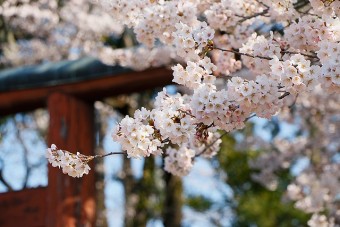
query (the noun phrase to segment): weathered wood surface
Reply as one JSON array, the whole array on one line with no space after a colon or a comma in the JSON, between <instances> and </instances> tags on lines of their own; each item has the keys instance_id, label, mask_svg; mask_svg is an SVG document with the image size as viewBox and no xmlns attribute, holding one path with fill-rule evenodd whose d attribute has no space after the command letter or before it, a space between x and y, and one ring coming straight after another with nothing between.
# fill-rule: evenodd
<instances>
[{"instance_id":1,"label":"weathered wood surface","mask_svg":"<svg viewBox=\"0 0 340 227\"><path fill-rule=\"evenodd\" d=\"M48 227L94 226L95 218L95 184L94 171L90 171L90 174L80 178L73 178L63 174L61 170L53 167L49 165L47 196L47 211L46 222ZM48 138L49 144L54 143L60 148L67 149L72 152L80 152L86 155L94 155L94 121L93 104L85 102L74 97L59 93L53 93L48 98L48 109L50 113L50 117L49 134ZM89 165L93 169L93 161Z\"/></svg>"},{"instance_id":2,"label":"weathered wood surface","mask_svg":"<svg viewBox=\"0 0 340 227\"><path fill-rule=\"evenodd\" d=\"M45 188L27 189L22 191L10 192L0 194L0 227L18 227L22 226L29 227L40 227L45 226L46 209L47 205L46 200L47 188L43 187Z\"/></svg>"}]
</instances>

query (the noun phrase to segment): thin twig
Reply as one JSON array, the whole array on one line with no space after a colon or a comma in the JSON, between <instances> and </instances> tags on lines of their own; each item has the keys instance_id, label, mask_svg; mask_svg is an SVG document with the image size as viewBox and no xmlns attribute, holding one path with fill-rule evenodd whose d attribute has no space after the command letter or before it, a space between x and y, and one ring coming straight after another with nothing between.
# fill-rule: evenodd
<instances>
[{"instance_id":1,"label":"thin twig","mask_svg":"<svg viewBox=\"0 0 340 227\"><path fill-rule=\"evenodd\" d=\"M188 115L192 117L194 117L194 115L185 110L179 109L178 110L178 111Z\"/></svg>"},{"instance_id":2,"label":"thin twig","mask_svg":"<svg viewBox=\"0 0 340 227\"><path fill-rule=\"evenodd\" d=\"M289 93L291 92L287 92L287 91L277 99L282 99L291 94Z\"/></svg>"},{"instance_id":3,"label":"thin twig","mask_svg":"<svg viewBox=\"0 0 340 227\"><path fill-rule=\"evenodd\" d=\"M221 137L216 138L214 141L207 146L205 147L203 151L195 155L195 157L199 157L200 156L204 153L212 146L220 139L225 136L228 132L224 132L224 133L219 136Z\"/></svg>"},{"instance_id":4,"label":"thin twig","mask_svg":"<svg viewBox=\"0 0 340 227\"><path fill-rule=\"evenodd\" d=\"M265 7L267 8L265 9L269 9L270 7L266 4L261 1L257 0L255 0L256 2Z\"/></svg>"},{"instance_id":5,"label":"thin twig","mask_svg":"<svg viewBox=\"0 0 340 227\"><path fill-rule=\"evenodd\" d=\"M294 5L294 9L297 10L298 10L311 3L307 0L302 0L304 1L298 1L294 4L292 5Z\"/></svg>"},{"instance_id":6,"label":"thin twig","mask_svg":"<svg viewBox=\"0 0 340 227\"><path fill-rule=\"evenodd\" d=\"M250 116L245 119L245 123L246 122L252 118L256 116L256 114L254 114Z\"/></svg>"},{"instance_id":7,"label":"thin twig","mask_svg":"<svg viewBox=\"0 0 340 227\"><path fill-rule=\"evenodd\" d=\"M245 53L241 53L241 52L229 49L224 49L217 47L213 48L219 50L232 53L246 56L254 58L258 58L268 60L272 60L273 58L263 56L253 55Z\"/></svg>"},{"instance_id":8,"label":"thin twig","mask_svg":"<svg viewBox=\"0 0 340 227\"><path fill-rule=\"evenodd\" d=\"M309 13L310 8L307 12L300 11L299 9L295 9L298 13L306 15L314 16L319 17L317 14Z\"/></svg>"},{"instance_id":9,"label":"thin twig","mask_svg":"<svg viewBox=\"0 0 340 227\"><path fill-rule=\"evenodd\" d=\"M238 51L230 49L225 49L217 47L213 48L219 50L236 54L241 55L242 55L254 58L258 58L267 60L271 60L274 58L264 56L254 55L249 54L245 53L242 53ZM290 51L284 50L286 51L281 51L281 54L300 54L307 57L319 60L319 58L315 55L308 54L299 52ZM279 59L279 61L284 61L281 59Z\"/></svg>"},{"instance_id":10,"label":"thin twig","mask_svg":"<svg viewBox=\"0 0 340 227\"><path fill-rule=\"evenodd\" d=\"M269 10L269 8L266 9L261 12L257 13L256 13L252 15L248 16L244 16L236 14L235 15L235 16L243 18L243 19L239 21L241 23L247 20L254 18L258 16L265 16L265 14L267 14Z\"/></svg>"},{"instance_id":11,"label":"thin twig","mask_svg":"<svg viewBox=\"0 0 340 227\"><path fill-rule=\"evenodd\" d=\"M312 58L319 59L316 55L312 55L299 52L287 51L281 51L281 53L286 54L298 54L308 57Z\"/></svg>"},{"instance_id":12,"label":"thin twig","mask_svg":"<svg viewBox=\"0 0 340 227\"><path fill-rule=\"evenodd\" d=\"M8 191L13 191L13 188L12 187L6 180L3 176L3 170L4 162L1 158L0 161L2 167L0 169L0 182L6 187Z\"/></svg>"},{"instance_id":13,"label":"thin twig","mask_svg":"<svg viewBox=\"0 0 340 227\"><path fill-rule=\"evenodd\" d=\"M29 150L26 145L19 129L19 123L14 117L13 120L16 127L16 134L17 138L21 145L23 149L24 154L23 157L24 165L26 169L25 174L24 180L22 188L26 188L27 186L28 180L32 170L32 168L29 162L28 158L29 154Z\"/></svg>"},{"instance_id":14,"label":"thin twig","mask_svg":"<svg viewBox=\"0 0 340 227\"><path fill-rule=\"evenodd\" d=\"M101 158L112 155L119 154L126 154L126 152L111 152L106 154L100 155L96 155L92 157L96 158Z\"/></svg>"}]
</instances>

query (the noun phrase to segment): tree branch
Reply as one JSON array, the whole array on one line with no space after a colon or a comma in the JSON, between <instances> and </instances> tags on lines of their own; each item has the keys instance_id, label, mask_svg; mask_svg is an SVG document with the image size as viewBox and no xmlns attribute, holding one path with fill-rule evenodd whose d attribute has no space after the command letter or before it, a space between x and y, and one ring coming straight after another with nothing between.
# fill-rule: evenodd
<instances>
[{"instance_id":1,"label":"tree branch","mask_svg":"<svg viewBox=\"0 0 340 227\"><path fill-rule=\"evenodd\" d=\"M264 56L254 55L249 54L245 53L242 53L238 51L230 49L225 49L217 47L215 47L213 48L218 50L232 53L249 57L254 58L258 58L267 60L271 60L274 58ZM321 60L315 55L304 53L299 52L284 50L283 51L282 49L281 54L299 54L304 56L307 57L314 59ZM279 61L284 61L281 59L279 59Z\"/></svg>"},{"instance_id":2,"label":"tree branch","mask_svg":"<svg viewBox=\"0 0 340 227\"><path fill-rule=\"evenodd\" d=\"M219 136L221 137L216 138L213 142L206 146L203 151L198 154L197 154L194 156L195 158L201 156L203 154L212 146L220 139L224 137L228 132L224 132L224 133ZM250 119L256 116L256 114L254 114L246 118L244 122L246 122Z\"/></svg>"},{"instance_id":3,"label":"tree branch","mask_svg":"<svg viewBox=\"0 0 340 227\"><path fill-rule=\"evenodd\" d=\"M107 156L118 154L126 154L126 152L111 152L106 154L100 155L96 155L92 157L96 158L103 158Z\"/></svg>"},{"instance_id":4,"label":"tree branch","mask_svg":"<svg viewBox=\"0 0 340 227\"><path fill-rule=\"evenodd\" d=\"M245 53L241 53L241 52L229 49L225 49L217 47L215 47L213 48L219 50L232 53L241 55L246 56L253 58L258 58L268 60L272 60L273 58L263 56L253 55ZM280 61L282 61L281 59Z\"/></svg>"},{"instance_id":5,"label":"tree branch","mask_svg":"<svg viewBox=\"0 0 340 227\"><path fill-rule=\"evenodd\" d=\"M265 9L267 9L271 8L266 4L259 0L255 0L256 2L265 7L267 8Z\"/></svg>"},{"instance_id":6,"label":"tree branch","mask_svg":"<svg viewBox=\"0 0 340 227\"><path fill-rule=\"evenodd\" d=\"M228 132L224 132L224 133L219 136L221 137L216 138L214 141L204 148L204 150L194 156L194 158L201 156L203 154L212 146L220 139L224 137Z\"/></svg>"},{"instance_id":7,"label":"tree branch","mask_svg":"<svg viewBox=\"0 0 340 227\"><path fill-rule=\"evenodd\" d=\"M15 122L16 130L16 134L17 138L21 145L23 149L24 153L24 158L23 156L24 164L24 165L26 169L24 180L22 188L26 188L27 187L28 179L32 169L29 163L28 157L29 153L29 151L23 139L19 130L19 122L14 118L13 117L14 124Z\"/></svg>"},{"instance_id":8,"label":"tree branch","mask_svg":"<svg viewBox=\"0 0 340 227\"><path fill-rule=\"evenodd\" d=\"M0 161L2 168L0 168L0 182L4 184L4 185L7 189L9 191L13 191L13 188L12 187L6 180L3 176L3 168L4 164L3 164L4 162L1 158Z\"/></svg>"},{"instance_id":9,"label":"tree branch","mask_svg":"<svg viewBox=\"0 0 340 227\"><path fill-rule=\"evenodd\" d=\"M253 15L248 16L244 16L236 14L235 15L235 16L243 18L243 19L239 21L241 23L247 20L260 16L265 16L265 14L267 14L269 10L269 8L267 8L261 12L253 14Z\"/></svg>"},{"instance_id":10,"label":"tree branch","mask_svg":"<svg viewBox=\"0 0 340 227\"><path fill-rule=\"evenodd\" d=\"M282 99L291 94L289 93L291 92L287 92L287 91L277 99Z\"/></svg>"},{"instance_id":11,"label":"tree branch","mask_svg":"<svg viewBox=\"0 0 340 227\"><path fill-rule=\"evenodd\" d=\"M310 58L314 58L320 60L316 55L313 55L299 52L289 51L285 50L287 51L281 51L281 54L299 54Z\"/></svg>"}]
</instances>

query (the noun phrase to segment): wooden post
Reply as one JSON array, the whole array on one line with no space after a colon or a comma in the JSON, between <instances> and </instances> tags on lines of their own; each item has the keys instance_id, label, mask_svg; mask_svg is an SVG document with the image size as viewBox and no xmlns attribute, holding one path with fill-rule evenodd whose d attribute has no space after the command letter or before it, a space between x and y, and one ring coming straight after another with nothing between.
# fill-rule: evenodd
<instances>
[{"instance_id":1,"label":"wooden post","mask_svg":"<svg viewBox=\"0 0 340 227\"><path fill-rule=\"evenodd\" d=\"M7 227L15 226L36 227L43 227L47 226L45 222L46 212L46 201L42 198L46 198L47 188L43 187L39 188L31 189L27 189L20 191L15 191L3 193L0 194L0 226Z\"/></svg>"},{"instance_id":2,"label":"wooden post","mask_svg":"<svg viewBox=\"0 0 340 227\"><path fill-rule=\"evenodd\" d=\"M81 178L73 178L63 174L61 170L50 165L48 169L47 205L46 226L53 227L94 226L95 220L95 179L93 162L90 163L91 170L89 175L85 175ZM53 143L57 145L60 149L64 149L73 152L79 152L86 155L94 155L94 113L92 103L87 103L74 97L60 93L53 93L48 98L48 108L50 116L50 121L48 138L49 146Z\"/></svg>"}]
</instances>

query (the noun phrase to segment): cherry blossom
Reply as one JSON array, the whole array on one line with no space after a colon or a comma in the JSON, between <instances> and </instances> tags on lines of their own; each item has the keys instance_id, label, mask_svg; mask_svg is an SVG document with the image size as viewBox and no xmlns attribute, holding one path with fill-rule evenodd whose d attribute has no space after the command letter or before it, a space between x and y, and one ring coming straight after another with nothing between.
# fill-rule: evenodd
<instances>
[{"instance_id":1,"label":"cherry blossom","mask_svg":"<svg viewBox=\"0 0 340 227\"><path fill-rule=\"evenodd\" d=\"M61 168L64 174L67 174L72 177L81 177L85 174L88 174L91 169L87 163L95 157L91 156L87 156L83 155L78 152L76 153L78 154L73 154L67 151L58 149L56 145L52 144L50 148L47 149L46 157L53 167L57 167Z\"/></svg>"},{"instance_id":2,"label":"cherry blossom","mask_svg":"<svg viewBox=\"0 0 340 227\"><path fill-rule=\"evenodd\" d=\"M99 0L91 17L84 14L62 14L66 21L75 20L74 15L79 15L74 29L64 26L61 30L73 34L67 38L78 40L70 46L84 53L90 53L101 58L105 63L122 65L140 70L153 66L172 65L173 75L173 82L185 87L189 94L180 94L170 95L164 90L158 94L152 110L139 109L133 117L126 116L112 131L112 138L121 144L128 157L139 158L162 154L164 146L168 146L164 153L165 170L179 176L189 174L196 156L204 156L210 158L217 153L220 143L218 130L229 132L244 128L248 119L253 115L269 119L275 115L282 116L289 115L293 106L297 106L300 116L306 116L309 110L315 115L309 117L319 121L317 113L332 110L334 118L338 105L335 96L340 93L340 21L339 17L340 7L339 1L312 0L308 1L290 0L244 0L240 1L178 0L173 1L155 0ZM278 182L274 171L290 168L299 155L307 156L313 163L290 183L287 189L287 196L294 201L297 208L313 214L308 224L312 226L320 225L329 226L339 222L339 215L334 201L338 195L339 184L330 179L338 179L339 163L333 161L338 148L338 143L330 132L335 127L330 117L324 117L321 124L317 124L322 139L331 143L322 142L316 145L314 138L297 137L295 142L273 141L279 151L277 155L269 154L260 157L250 165L261 170L260 174L254 174L253 178L275 191ZM96 44L93 40L110 31L111 24L127 27L133 31L140 46L127 49L112 50L102 44ZM78 157L54 149L50 149L49 160L55 166L64 166L65 172L78 176L66 164L70 158ZM36 21L45 20L49 22L40 26L48 28L55 25L59 17L49 16L42 7ZM18 42L20 48L29 50L33 44L42 49L45 43L40 40L33 42ZM324 151L320 153L320 162L315 161L309 154L315 150ZM104 19L94 26L82 26L98 20L99 16ZM27 9L32 6L26 5L19 16L26 17ZM5 18L11 18L14 11L8 10ZM1 8L1 12L12 7L10 3ZM50 3L46 7L53 12L55 5ZM14 61L9 51L6 57ZM57 37L63 37L56 29ZM99 6L103 7L102 11L97 11ZM82 164L74 161L75 166ZM13 26L17 25L14 19Z\"/></svg>"}]
</instances>

